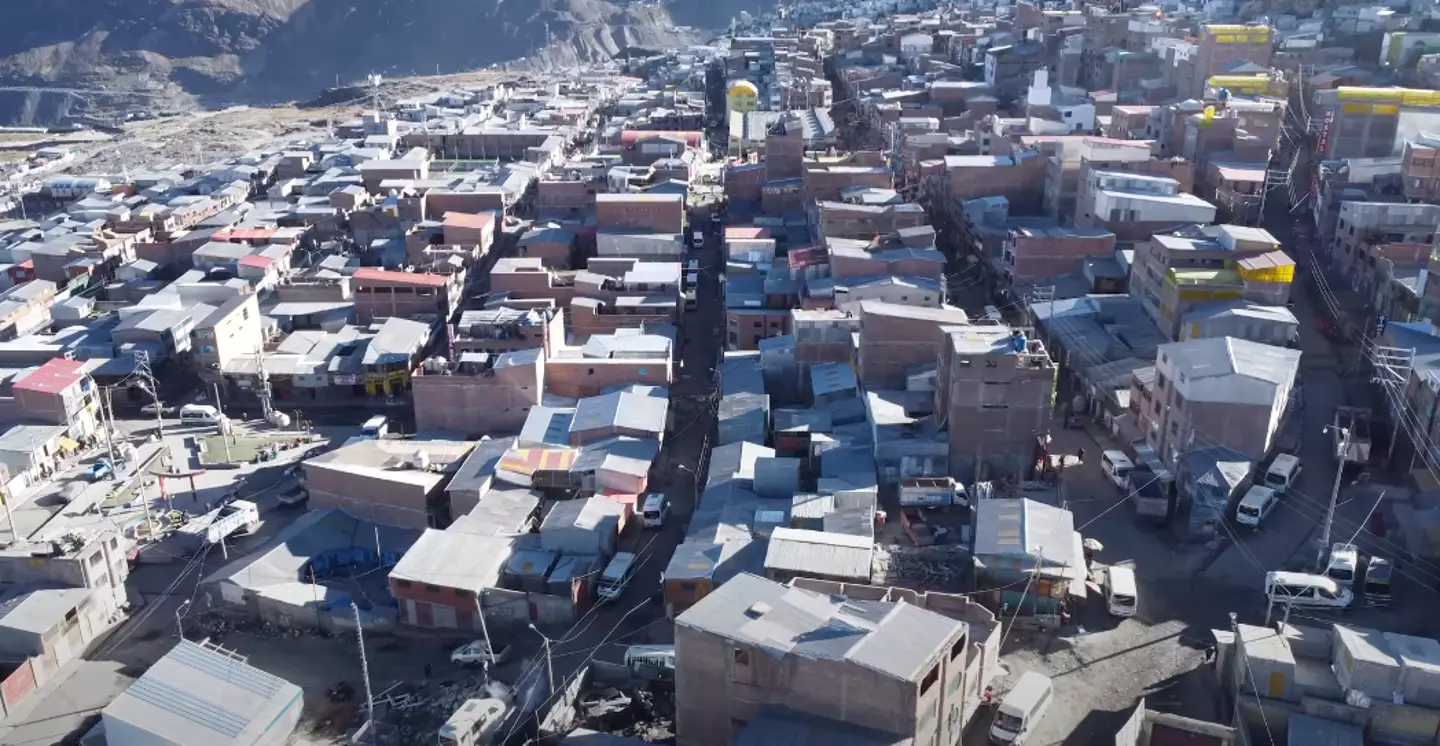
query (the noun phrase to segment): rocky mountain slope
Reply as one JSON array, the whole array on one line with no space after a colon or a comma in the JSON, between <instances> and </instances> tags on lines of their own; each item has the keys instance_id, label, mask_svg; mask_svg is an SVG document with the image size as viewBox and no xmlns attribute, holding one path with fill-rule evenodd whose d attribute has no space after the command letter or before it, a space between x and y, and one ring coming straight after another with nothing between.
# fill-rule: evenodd
<instances>
[{"instance_id":1,"label":"rocky mountain slope","mask_svg":"<svg viewBox=\"0 0 1440 746\"><path fill-rule=\"evenodd\" d=\"M592 60L611 56L628 47L670 49L693 39L695 33L678 27L670 7L691 23L724 24L730 16L715 6L736 3L736 10L757 4L756 0L672 0L676 6L633 0L5 0L6 33L0 35L0 86L62 86L80 89L147 90L166 95L184 92L224 101L259 101L309 97L338 81L350 83L372 72L393 75L447 73L505 62L532 55L553 39L551 57L558 60Z\"/></svg>"}]
</instances>

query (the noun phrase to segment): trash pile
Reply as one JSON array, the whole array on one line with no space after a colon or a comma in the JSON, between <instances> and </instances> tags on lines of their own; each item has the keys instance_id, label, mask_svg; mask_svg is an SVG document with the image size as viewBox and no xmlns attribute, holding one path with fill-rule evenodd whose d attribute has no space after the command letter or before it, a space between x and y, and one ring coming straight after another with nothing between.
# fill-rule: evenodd
<instances>
[{"instance_id":1,"label":"trash pile","mask_svg":"<svg viewBox=\"0 0 1440 746\"><path fill-rule=\"evenodd\" d=\"M275 638L290 638L295 639L316 634L315 632L300 629L279 627L261 620L234 618L218 612L209 611L199 615L185 625L189 628L198 631L204 636L218 642L223 639L226 634L235 633L254 637Z\"/></svg>"}]
</instances>

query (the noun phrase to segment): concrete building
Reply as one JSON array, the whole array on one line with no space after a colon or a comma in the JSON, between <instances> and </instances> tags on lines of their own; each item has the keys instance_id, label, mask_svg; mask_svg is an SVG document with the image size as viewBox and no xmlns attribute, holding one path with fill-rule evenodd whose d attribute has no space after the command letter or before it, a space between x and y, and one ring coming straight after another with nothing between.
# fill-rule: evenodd
<instances>
[{"instance_id":1,"label":"concrete building","mask_svg":"<svg viewBox=\"0 0 1440 746\"><path fill-rule=\"evenodd\" d=\"M191 333L195 367L203 379L218 381L226 369L238 360L251 360L263 346L263 325L256 295L244 294L226 300L205 317L197 319Z\"/></svg>"},{"instance_id":2,"label":"concrete building","mask_svg":"<svg viewBox=\"0 0 1440 746\"><path fill-rule=\"evenodd\" d=\"M1040 280L1081 273L1087 259L1113 256L1115 248L1115 234L1105 229L1064 226L1022 227L1012 229L1002 248L1002 262L1003 276L1009 285L1028 285Z\"/></svg>"},{"instance_id":3,"label":"concrete building","mask_svg":"<svg viewBox=\"0 0 1440 746\"><path fill-rule=\"evenodd\" d=\"M860 343L856 354L858 374L862 383L868 387L904 390L907 376L918 368L934 365L946 343L941 331L946 326L965 326L970 319L958 308L927 308L865 300L860 305Z\"/></svg>"},{"instance_id":4,"label":"concrete building","mask_svg":"<svg viewBox=\"0 0 1440 746\"><path fill-rule=\"evenodd\" d=\"M1221 444L1257 462L1267 455L1284 417L1298 371L1300 352L1229 337L1188 340L1160 346L1156 364L1153 390L1138 383L1132 388L1131 410L1145 439L1172 466L1187 449Z\"/></svg>"},{"instance_id":5,"label":"concrete building","mask_svg":"<svg viewBox=\"0 0 1440 746\"><path fill-rule=\"evenodd\" d=\"M1077 224L1083 227L1109 229L1122 241L1139 241L1148 239L1154 233L1193 223L1208 224L1214 221L1217 207L1200 198L1180 190L1180 182L1171 178L1112 171L1094 170L1089 173L1084 199L1078 202Z\"/></svg>"},{"instance_id":6,"label":"concrete building","mask_svg":"<svg viewBox=\"0 0 1440 746\"><path fill-rule=\"evenodd\" d=\"M935 410L939 425L949 430L949 474L966 482L1025 473L1029 468L1037 437L1049 427L1056 371L1042 343L1008 327L989 325L942 329L935 384Z\"/></svg>"},{"instance_id":7,"label":"concrete building","mask_svg":"<svg viewBox=\"0 0 1440 746\"><path fill-rule=\"evenodd\" d=\"M359 441L306 460L303 465L310 510L341 508L359 518L381 524L416 529L445 525L450 520L444 486L448 479L448 470L458 465L474 445L468 441L416 440L386 440Z\"/></svg>"},{"instance_id":8,"label":"concrete building","mask_svg":"<svg viewBox=\"0 0 1440 746\"><path fill-rule=\"evenodd\" d=\"M1284 305L1289 300L1290 286L1294 276L1294 262L1279 249L1279 240L1263 229L1232 225L1200 225L1155 234L1148 243L1138 245L1130 278L1130 295L1140 302L1146 313L1159 328L1173 339L1178 336L1183 316L1197 306L1209 303L1242 299L1267 305Z\"/></svg>"},{"instance_id":9,"label":"concrete building","mask_svg":"<svg viewBox=\"0 0 1440 746\"><path fill-rule=\"evenodd\" d=\"M545 349L537 347L500 353L462 352L458 360L439 369L422 369L411 381L417 430L444 429L475 437L517 432L532 409L542 404L545 387Z\"/></svg>"},{"instance_id":10,"label":"concrete building","mask_svg":"<svg viewBox=\"0 0 1440 746\"><path fill-rule=\"evenodd\" d=\"M96 429L98 405L97 388L86 369L85 362L65 359L52 359L14 383L12 390L22 412L27 419L66 427L70 439L88 438Z\"/></svg>"},{"instance_id":11,"label":"concrete building","mask_svg":"<svg viewBox=\"0 0 1440 746\"><path fill-rule=\"evenodd\" d=\"M744 573L721 585L679 616L675 621L677 743L686 746L730 746L748 722L759 718L766 708L776 706L924 743L957 743L965 724L964 696L970 639L968 624L903 602L855 601L781 584Z\"/></svg>"},{"instance_id":12,"label":"concrete building","mask_svg":"<svg viewBox=\"0 0 1440 746\"><path fill-rule=\"evenodd\" d=\"M1402 194L1411 202L1440 203L1440 136L1422 132L1405 143L1403 153L1402 178Z\"/></svg>"},{"instance_id":13,"label":"concrete building","mask_svg":"<svg viewBox=\"0 0 1440 746\"><path fill-rule=\"evenodd\" d=\"M685 232L685 212L684 195L658 194L601 193L595 195L596 215L596 226L601 229L626 230L647 233L658 233L675 234Z\"/></svg>"},{"instance_id":14,"label":"concrete building","mask_svg":"<svg viewBox=\"0 0 1440 746\"><path fill-rule=\"evenodd\" d=\"M498 587L501 571L513 551L514 537L488 536L470 533L429 529L425 531L389 573L389 589L400 605L399 622L424 629L455 629L481 631L485 628L477 613L480 599L489 588Z\"/></svg>"},{"instance_id":15,"label":"concrete building","mask_svg":"<svg viewBox=\"0 0 1440 746\"><path fill-rule=\"evenodd\" d=\"M1345 201L1340 204L1336 232L1330 248L1330 261L1350 287L1368 298L1373 296L1377 287L1384 279L1380 265L1387 260L1393 262L1428 262L1440 222L1440 206L1432 204L1411 204L1399 202L1377 202Z\"/></svg>"},{"instance_id":16,"label":"concrete building","mask_svg":"<svg viewBox=\"0 0 1440 746\"><path fill-rule=\"evenodd\" d=\"M296 685L248 665L245 658L214 643L181 640L101 712L106 744L113 746L189 746L196 743L217 746L281 746L288 743L300 719L303 705L302 690Z\"/></svg>"},{"instance_id":17,"label":"concrete building","mask_svg":"<svg viewBox=\"0 0 1440 746\"><path fill-rule=\"evenodd\" d=\"M462 297L466 273L461 270L447 275L390 271L367 267L355 272L351 279L356 315L362 324L391 317L431 317L446 323L458 308Z\"/></svg>"},{"instance_id":18,"label":"concrete building","mask_svg":"<svg viewBox=\"0 0 1440 746\"><path fill-rule=\"evenodd\" d=\"M1400 154L1405 146L1400 133L1435 129L1435 112L1440 106L1440 95L1436 91L1405 88L1382 88L1351 86L1339 86L1330 91L1317 92L1317 98L1324 112L1315 111L1312 115L1321 119L1316 148L1316 158L1328 159L1383 157Z\"/></svg>"},{"instance_id":19,"label":"concrete building","mask_svg":"<svg viewBox=\"0 0 1440 746\"><path fill-rule=\"evenodd\" d=\"M1274 47L1271 37L1271 28L1266 25L1206 24L1201 27L1194 41L1184 53L1175 57L1172 79L1178 95L1184 98L1198 98L1203 96L1207 82L1211 77L1230 71L1232 63L1244 61L1263 67L1270 65Z\"/></svg>"}]
</instances>

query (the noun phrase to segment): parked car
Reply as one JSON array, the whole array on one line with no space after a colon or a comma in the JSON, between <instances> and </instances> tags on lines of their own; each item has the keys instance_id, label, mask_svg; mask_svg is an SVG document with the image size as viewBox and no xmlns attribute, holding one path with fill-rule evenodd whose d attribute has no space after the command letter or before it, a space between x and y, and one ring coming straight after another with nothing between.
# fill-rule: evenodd
<instances>
[{"instance_id":1,"label":"parked car","mask_svg":"<svg viewBox=\"0 0 1440 746\"><path fill-rule=\"evenodd\" d=\"M470 642L455 649L451 655L452 663L464 665L481 665L498 666L508 661L511 657L512 649L508 646L500 646L492 651L488 648L485 640L481 639Z\"/></svg>"},{"instance_id":2,"label":"parked car","mask_svg":"<svg viewBox=\"0 0 1440 746\"><path fill-rule=\"evenodd\" d=\"M152 402L141 407L140 411L144 414L152 416L159 415L166 416L175 414L176 410L174 406L159 404Z\"/></svg>"},{"instance_id":3,"label":"parked car","mask_svg":"<svg viewBox=\"0 0 1440 746\"><path fill-rule=\"evenodd\" d=\"M299 484L289 489L280 493L277 497L277 503L281 506L294 506L303 504L308 501L308 490Z\"/></svg>"},{"instance_id":4,"label":"parked car","mask_svg":"<svg viewBox=\"0 0 1440 746\"><path fill-rule=\"evenodd\" d=\"M110 477L114 476L114 469L112 464L107 460L100 460L90 465L85 472L87 480L91 482L97 482Z\"/></svg>"}]
</instances>

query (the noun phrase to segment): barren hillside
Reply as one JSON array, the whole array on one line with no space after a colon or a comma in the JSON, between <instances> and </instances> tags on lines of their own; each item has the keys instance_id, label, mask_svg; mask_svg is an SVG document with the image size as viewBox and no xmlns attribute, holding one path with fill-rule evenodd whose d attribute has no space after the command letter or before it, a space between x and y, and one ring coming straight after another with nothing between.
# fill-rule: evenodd
<instances>
[{"instance_id":1,"label":"barren hillside","mask_svg":"<svg viewBox=\"0 0 1440 746\"><path fill-rule=\"evenodd\" d=\"M338 80L349 83L371 72L395 75L461 71L522 58L545 46L547 23L557 59L601 60L627 47L671 49L691 39L662 4L619 0L5 0L7 33L0 35L0 86L62 86L79 89L150 90L169 103L193 94L219 101L261 102L309 97ZM730 17L719 6L751 7L757 0L675 0L681 23L723 24ZM18 93L0 102L0 122L13 119L25 108ZM37 107L32 100L28 106L42 119L53 105Z\"/></svg>"}]
</instances>

